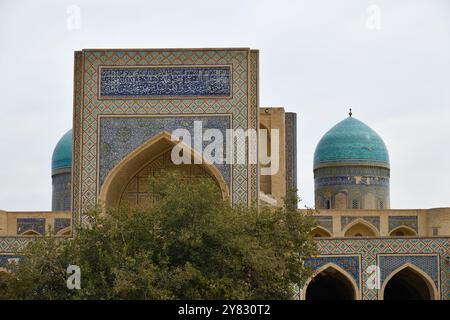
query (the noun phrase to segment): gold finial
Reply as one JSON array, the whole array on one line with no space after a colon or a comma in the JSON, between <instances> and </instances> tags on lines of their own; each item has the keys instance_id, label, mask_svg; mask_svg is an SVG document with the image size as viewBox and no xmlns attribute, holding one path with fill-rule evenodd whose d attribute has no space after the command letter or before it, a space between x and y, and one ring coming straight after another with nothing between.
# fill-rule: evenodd
<instances>
[{"instance_id":1,"label":"gold finial","mask_svg":"<svg viewBox=\"0 0 450 320\"><path fill-rule=\"evenodd\" d=\"M349 117L352 117L353 112L352 114L352 108L349 108Z\"/></svg>"}]
</instances>

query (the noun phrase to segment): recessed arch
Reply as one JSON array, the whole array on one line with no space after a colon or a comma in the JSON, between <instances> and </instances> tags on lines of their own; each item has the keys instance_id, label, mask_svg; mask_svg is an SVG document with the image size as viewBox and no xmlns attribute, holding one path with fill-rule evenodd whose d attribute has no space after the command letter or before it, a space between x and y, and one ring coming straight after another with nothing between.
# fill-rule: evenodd
<instances>
[{"instance_id":1,"label":"recessed arch","mask_svg":"<svg viewBox=\"0 0 450 320\"><path fill-rule=\"evenodd\" d=\"M192 160L199 164L217 183L221 190L224 199L228 198L230 194L228 187L222 175L215 165L202 157L198 152L182 142L171 140L171 134L166 131L162 131L156 135L130 153L115 166L108 174L104 182L99 195L99 202L104 209L110 206L116 206L125 187L130 178L134 175L148 163L169 150L177 144L181 144L184 149L191 153Z\"/></svg>"},{"instance_id":2,"label":"recessed arch","mask_svg":"<svg viewBox=\"0 0 450 320\"><path fill-rule=\"evenodd\" d=\"M404 279L400 279L404 283L408 283L409 289L417 291L411 294L417 297L416 299L435 300L439 299L439 291L436 286L433 280L430 276L421 269L414 265L410 263L406 263L393 271L384 281L379 292L379 300L390 299L395 299L392 294L388 297L389 293L387 289L397 277L401 277ZM400 297L400 299L409 299L406 297Z\"/></svg>"},{"instance_id":3,"label":"recessed arch","mask_svg":"<svg viewBox=\"0 0 450 320\"><path fill-rule=\"evenodd\" d=\"M312 229L310 233L314 238L327 237L332 237L332 236L331 232L324 228L320 226L316 226L316 227Z\"/></svg>"},{"instance_id":4,"label":"recessed arch","mask_svg":"<svg viewBox=\"0 0 450 320\"><path fill-rule=\"evenodd\" d=\"M402 225L398 227L397 227L390 231L390 236L417 236L417 234L416 230L412 229L413 228L406 226Z\"/></svg>"},{"instance_id":5,"label":"recessed arch","mask_svg":"<svg viewBox=\"0 0 450 320\"><path fill-rule=\"evenodd\" d=\"M42 235L38 232L34 230L28 230L20 234L22 236L40 236Z\"/></svg>"},{"instance_id":6,"label":"recessed arch","mask_svg":"<svg viewBox=\"0 0 450 320\"><path fill-rule=\"evenodd\" d=\"M345 237L364 236L362 237L371 236L378 236L379 234L378 230L370 223L363 219L359 218L358 218L347 225L343 231Z\"/></svg>"},{"instance_id":7,"label":"recessed arch","mask_svg":"<svg viewBox=\"0 0 450 320\"><path fill-rule=\"evenodd\" d=\"M345 290L348 296L346 297L323 297L324 300L343 300L343 298L350 300L359 300L361 299L359 287L353 277L346 271L337 265L333 263L327 263L321 267L314 271L314 272L308 279L301 290L300 299L305 300L312 298L308 289L312 290L310 286L316 278L322 275L329 276L330 272L332 277L336 278L342 283L340 284L344 287L341 289Z\"/></svg>"},{"instance_id":8,"label":"recessed arch","mask_svg":"<svg viewBox=\"0 0 450 320\"><path fill-rule=\"evenodd\" d=\"M70 236L71 234L71 226L69 226L65 228L60 230L55 234L58 236Z\"/></svg>"}]
</instances>

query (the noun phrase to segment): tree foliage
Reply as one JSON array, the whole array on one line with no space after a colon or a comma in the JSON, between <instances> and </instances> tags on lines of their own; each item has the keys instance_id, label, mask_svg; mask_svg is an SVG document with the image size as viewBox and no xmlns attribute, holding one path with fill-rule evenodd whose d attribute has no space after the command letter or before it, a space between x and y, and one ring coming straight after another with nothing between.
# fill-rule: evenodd
<instances>
[{"instance_id":1,"label":"tree foliage","mask_svg":"<svg viewBox=\"0 0 450 320\"><path fill-rule=\"evenodd\" d=\"M309 276L303 260L316 252L314 242L309 235L313 222L308 214L297 212L296 207L298 201L295 194L288 196L285 207L274 209L264 208L256 209L243 206L231 206L228 200L224 201L216 185L208 179L187 177L179 174L171 173L151 181L157 202L150 207L143 208L121 207L107 210L103 213L98 209L88 212L89 227L76 229L76 237L70 240L46 236L30 243L23 253L24 259L12 269L3 291L3 297L22 299L291 299L294 295L295 285L300 285ZM69 290L66 285L67 274L66 270L69 265L78 265L81 271L81 290Z\"/></svg>"}]
</instances>

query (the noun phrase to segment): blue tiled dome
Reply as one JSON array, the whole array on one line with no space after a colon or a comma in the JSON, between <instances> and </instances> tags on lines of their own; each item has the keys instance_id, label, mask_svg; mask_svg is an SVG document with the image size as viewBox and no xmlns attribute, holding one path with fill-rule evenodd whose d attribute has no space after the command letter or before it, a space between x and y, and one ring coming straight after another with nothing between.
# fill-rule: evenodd
<instances>
[{"instance_id":1,"label":"blue tiled dome","mask_svg":"<svg viewBox=\"0 0 450 320\"><path fill-rule=\"evenodd\" d=\"M338 123L325 134L319 142L314 153L314 168L326 163L353 163L357 164L366 163L376 163L389 168L389 157L387 149L382 139L375 131L359 120L349 116L348 118Z\"/></svg>"},{"instance_id":2,"label":"blue tiled dome","mask_svg":"<svg viewBox=\"0 0 450 320\"><path fill-rule=\"evenodd\" d=\"M53 153L52 158L52 170L67 168L72 168L72 130L69 130L59 141L56 146Z\"/></svg>"}]
</instances>

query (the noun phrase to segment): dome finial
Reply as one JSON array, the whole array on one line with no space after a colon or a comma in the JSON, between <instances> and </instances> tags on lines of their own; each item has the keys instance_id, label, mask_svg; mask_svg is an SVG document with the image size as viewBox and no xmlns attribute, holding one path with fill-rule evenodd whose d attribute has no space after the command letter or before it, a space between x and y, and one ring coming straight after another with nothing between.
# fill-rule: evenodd
<instances>
[{"instance_id":1,"label":"dome finial","mask_svg":"<svg viewBox=\"0 0 450 320\"><path fill-rule=\"evenodd\" d=\"M352 117L353 112L352 114L352 108L349 108L349 117Z\"/></svg>"}]
</instances>

